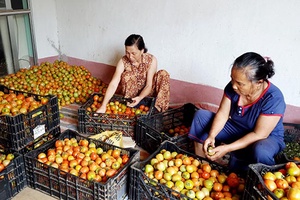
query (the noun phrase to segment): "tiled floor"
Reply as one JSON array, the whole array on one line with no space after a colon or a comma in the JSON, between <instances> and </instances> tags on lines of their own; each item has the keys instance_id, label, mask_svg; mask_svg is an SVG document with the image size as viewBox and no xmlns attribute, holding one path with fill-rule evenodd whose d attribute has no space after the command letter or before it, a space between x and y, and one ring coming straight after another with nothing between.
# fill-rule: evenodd
<instances>
[{"instance_id":1,"label":"tiled floor","mask_svg":"<svg viewBox=\"0 0 300 200\"><path fill-rule=\"evenodd\" d=\"M27 187L25 188L13 198L11 199L14 200L52 200L57 198L54 198L46 194L39 191L33 189L29 187Z\"/></svg>"}]
</instances>

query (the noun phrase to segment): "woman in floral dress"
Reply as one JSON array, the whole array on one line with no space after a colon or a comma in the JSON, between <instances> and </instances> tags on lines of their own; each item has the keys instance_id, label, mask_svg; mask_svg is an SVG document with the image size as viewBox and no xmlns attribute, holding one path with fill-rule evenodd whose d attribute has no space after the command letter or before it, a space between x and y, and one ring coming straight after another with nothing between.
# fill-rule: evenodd
<instances>
[{"instance_id":1,"label":"woman in floral dress","mask_svg":"<svg viewBox=\"0 0 300 200\"><path fill-rule=\"evenodd\" d=\"M119 87L122 95L127 98L131 98L133 101L126 106L133 107L137 105L146 97L156 97L155 108L160 112L167 110L169 106L170 96L170 77L169 73L165 70L161 70L157 71L157 61L156 57L151 54L147 53L147 49L141 35L131 34L125 41L125 55L121 58L116 67L116 70L108 87L101 106L96 112L99 113L105 113L106 109L106 106L109 102L111 98Z\"/></svg>"}]
</instances>

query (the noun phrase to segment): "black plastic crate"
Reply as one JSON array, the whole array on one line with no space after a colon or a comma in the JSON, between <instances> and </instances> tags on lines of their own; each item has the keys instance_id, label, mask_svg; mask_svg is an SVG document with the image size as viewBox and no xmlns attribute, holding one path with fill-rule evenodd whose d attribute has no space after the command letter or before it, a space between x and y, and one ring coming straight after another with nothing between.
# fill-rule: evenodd
<instances>
[{"instance_id":1,"label":"black plastic crate","mask_svg":"<svg viewBox=\"0 0 300 200\"><path fill-rule=\"evenodd\" d=\"M54 140L61 134L61 130L59 125L57 125L57 126L53 128L49 131L47 132L37 139L31 142L18 152L18 153L25 154L32 150L34 150L40 147L41 146L45 145L46 143L52 141L50 140Z\"/></svg>"},{"instance_id":2,"label":"black plastic crate","mask_svg":"<svg viewBox=\"0 0 300 200\"><path fill-rule=\"evenodd\" d=\"M132 163L138 160L140 155L138 150L131 148L122 148L99 141L84 137L75 131L68 129L60 134L60 136L56 139L75 138L79 141L81 139L86 139L95 143L97 147L101 147L105 151L109 149L121 149L121 155L129 155L129 161L118 171L116 175L110 178L104 183L102 183L85 180L42 163L37 160L38 153L45 152L50 148L53 148L56 140L51 141L35 150L31 151L24 155L27 177L28 186L34 189L38 190L58 199L124 199L128 197L129 179L129 168Z\"/></svg>"},{"instance_id":3,"label":"black plastic crate","mask_svg":"<svg viewBox=\"0 0 300 200\"><path fill-rule=\"evenodd\" d=\"M179 154L190 156L200 161L200 163L209 163L212 168L217 170L222 173L228 174L231 172L228 168L217 163L204 158L198 156L182 149L178 147L175 143L168 141L164 141L159 148L146 159L146 160L132 164L130 168L130 179L131 181L129 193L129 199L134 200L146 200L151 199L155 200L162 199L174 200L183 199L191 199L186 196L175 191L162 184L155 182L146 176L145 172L143 170L146 165L160 152L164 149L171 152L175 151Z\"/></svg>"},{"instance_id":4,"label":"black plastic crate","mask_svg":"<svg viewBox=\"0 0 300 200\"><path fill-rule=\"evenodd\" d=\"M175 136L168 133L168 130L183 125L186 127L190 127L195 113L199 108L189 102L181 107L167 110L167 111L153 115L147 118L143 117L139 118L137 123L136 130L135 140L138 146L142 147L145 150L151 153L155 151L161 144L165 140L171 141L177 144L181 148L186 150L193 151L193 142L188 137L188 132L184 133L183 135L179 135Z\"/></svg>"},{"instance_id":5,"label":"black plastic crate","mask_svg":"<svg viewBox=\"0 0 300 200\"><path fill-rule=\"evenodd\" d=\"M11 199L27 186L25 168L23 155L16 153L12 153L14 154L14 158L6 168L1 172L0 173L0 199L7 200L7 199Z\"/></svg>"},{"instance_id":6,"label":"black plastic crate","mask_svg":"<svg viewBox=\"0 0 300 200\"><path fill-rule=\"evenodd\" d=\"M266 185L264 184L263 177L264 174L269 171L272 172L278 171L280 169L285 168L286 163L279 164L271 166L260 163L256 163L258 164L250 164L246 179L245 189L244 194L242 199L245 200L271 200L269 199L275 200L279 200L271 191L267 189ZM295 163L300 164L300 161Z\"/></svg>"},{"instance_id":7,"label":"black plastic crate","mask_svg":"<svg viewBox=\"0 0 300 200\"><path fill-rule=\"evenodd\" d=\"M28 97L32 97L38 101L42 98L48 98L48 103L37 108L31 111L26 114L19 114L15 116L3 115L0 116L0 144L2 149L17 151L19 151L29 144L54 128L59 125L60 121L59 117L59 113L58 100L56 96L52 95L43 96L19 91L10 89L0 84L0 91L2 91L6 94L12 92L16 94L23 94Z\"/></svg>"},{"instance_id":8,"label":"black plastic crate","mask_svg":"<svg viewBox=\"0 0 300 200\"><path fill-rule=\"evenodd\" d=\"M78 124L79 132L81 133L93 135L102 132L106 130L111 130L122 131L124 136L128 136L134 138L135 130L136 123L139 116L129 117L128 115L116 114L98 114L98 116L93 115L96 114L85 109L93 104L95 94L103 98L103 94L97 93L93 93L89 98L85 104L81 106L78 110ZM145 97L136 108L141 104L148 106L149 110L146 116L150 116L154 111L155 98L151 97ZM110 101L118 101L122 102L123 97L118 95L114 95Z\"/></svg>"},{"instance_id":9,"label":"black plastic crate","mask_svg":"<svg viewBox=\"0 0 300 200\"><path fill-rule=\"evenodd\" d=\"M286 123L284 123L285 130L284 139L286 144L286 148L283 150L284 156L285 156L287 161L294 161L294 159L299 160L300 160L300 124Z\"/></svg>"}]
</instances>

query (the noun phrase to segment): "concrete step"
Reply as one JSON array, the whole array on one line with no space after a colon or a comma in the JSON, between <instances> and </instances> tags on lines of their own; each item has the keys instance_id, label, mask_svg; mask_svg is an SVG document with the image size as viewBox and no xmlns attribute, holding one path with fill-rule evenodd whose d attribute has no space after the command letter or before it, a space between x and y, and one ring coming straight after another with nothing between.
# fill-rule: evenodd
<instances>
[{"instance_id":1,"label":"concrete step","mask_svg":"<svg viewBox=\"0 0 300 200\"><path fill-rule=\"evenodd\" d=\"M71 104L66 106L65 106L60 109L60 112L63 116L60 120L61 131L63 132L65 130L69 129L73 130L78 131L78 110L81 105L77 104Z\"/></svg>"}]
</instances>

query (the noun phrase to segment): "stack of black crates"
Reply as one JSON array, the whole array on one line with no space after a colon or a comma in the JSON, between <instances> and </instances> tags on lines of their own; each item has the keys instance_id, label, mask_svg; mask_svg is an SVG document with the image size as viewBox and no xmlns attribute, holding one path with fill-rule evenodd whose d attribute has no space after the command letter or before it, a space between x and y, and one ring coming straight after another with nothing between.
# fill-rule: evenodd
<instances>
[{"instance_id":1,"label":"stack of black crates","mask_svg":"<svg viewBox=\"0 0 300 200\"><path fill-rule=\"evenodd\" d=\"M19 114L14 116L8 115L0 115L0 144L1 154L6 155L10 153L14 155L14 159L10 163L0 174L0 199L10 199L20 192L27 184L24 160L24 154L39 146L55 137L60 133L59 120L59 113L58 100L56 96L52 95L43 96L10 89L0 84L0 91L5 94L14 93L17 95L22 94L26 97L33 97L35 101L39 101L43 98L47 98L49 102L25 114Z\"/></svg>"}]
</instances>

